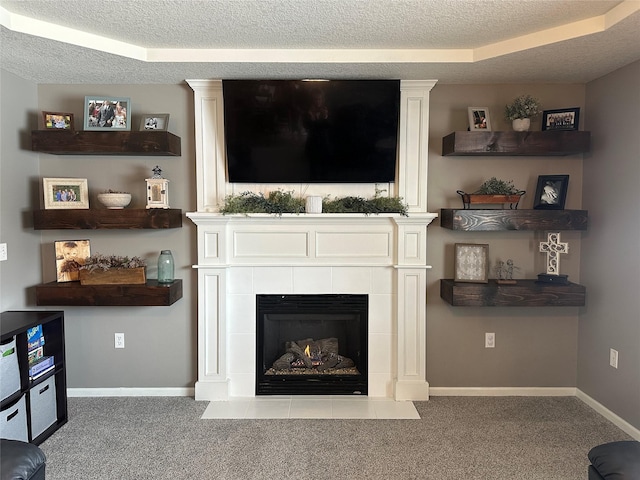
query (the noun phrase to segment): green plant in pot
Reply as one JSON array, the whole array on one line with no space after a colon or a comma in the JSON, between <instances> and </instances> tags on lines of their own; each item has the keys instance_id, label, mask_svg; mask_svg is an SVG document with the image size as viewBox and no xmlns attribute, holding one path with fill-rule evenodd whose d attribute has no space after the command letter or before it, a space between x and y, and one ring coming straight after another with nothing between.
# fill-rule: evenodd
<instances>
[{"instance_id":1,"label":"green plant in pot","mask_svg":"<svg viewBox=\"0 0 640 480\"><path fill-rule=\"evenodd\" d=\"M514 186L513 181L507 181L492 177L482 183L480 187L474 192L469 194L459 190L456 192L462 196L464 209L469 208L471 204L504 204L509 203L511 208L516 208L521 197L526 191L520 190Z\"/></svg>"},{"instance_id":2,"label":"green plant in pot","mask_svg":"<svg viewBox=\"0 0 640 480\"><path fill-rule=\"evenodd\" d=\"M510 104L505 105L505 116L507 120L511 120L514 131L527 131L530 126L530 119L535 117L541 113L541 106L539 101L530 95L527 94L516 97Z\"/></svg>"}]
</instances>

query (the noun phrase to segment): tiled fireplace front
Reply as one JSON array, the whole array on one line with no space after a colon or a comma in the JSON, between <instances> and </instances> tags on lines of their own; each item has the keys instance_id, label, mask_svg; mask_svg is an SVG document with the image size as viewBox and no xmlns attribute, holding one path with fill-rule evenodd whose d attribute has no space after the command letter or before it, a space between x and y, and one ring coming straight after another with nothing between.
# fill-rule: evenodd
<instances>
[{"instance_id":1,"label":"tiled fireplace front","mask_svg":"<svg viewBox=\"0 0 640 480\"><path fill-rule=\"evenodd\" d=\"M198 225L199 251L203 254L198 263L199 285L199 378L196 387L196 400L219 400L234 396L255 396L256 389L256 294L367 294L369 307L367 343L368 361L368 395L410 400L426 399L428 395L426 376L426 229L434 215L389 216L293 215L280 217L264 216L224 216L206 213L189 213L189 217Z\"/></svg>"}]
</instances>

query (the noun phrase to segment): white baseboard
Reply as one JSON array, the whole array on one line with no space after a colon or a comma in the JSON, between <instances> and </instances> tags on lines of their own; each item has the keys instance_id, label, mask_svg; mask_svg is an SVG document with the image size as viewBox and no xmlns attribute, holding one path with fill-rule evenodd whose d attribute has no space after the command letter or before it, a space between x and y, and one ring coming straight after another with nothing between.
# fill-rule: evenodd
<instances>
[{"instance_id":1,"label":"white baseboard","mask_svg":"<svg viewBox=\"0 0 640 480\"><path fill-rule=\"evenodd\" d=\"M429 392L430 396L576 396L576 388L570 387L430 387Z\"/></svg>"},{"instance_id":2,"label":"white baseboard","mask_svg":"<svg viewBox=\"0 0 640 480\"><path fill-rule=\"evenodd\" d=\"M140 388L139 388L116 387L112 388L67 388L67 397L132 397L155 396L164 396L168 397L187 396L194 397L194 387L188 387L181 388L177 387Z\"/></svg>"},{"instance_id":3,"label":"white baseboard","mask_svg":"<svg viewBox=\"0 0 640 480\"><path fill-rule=\"evenodd\" d=\"M575 396L592 408L597 412L615 425L636 440L640 441L640 429L636 428L613 412L605 407L594 399L578 389Z\"/></svg>"}]
</instances>

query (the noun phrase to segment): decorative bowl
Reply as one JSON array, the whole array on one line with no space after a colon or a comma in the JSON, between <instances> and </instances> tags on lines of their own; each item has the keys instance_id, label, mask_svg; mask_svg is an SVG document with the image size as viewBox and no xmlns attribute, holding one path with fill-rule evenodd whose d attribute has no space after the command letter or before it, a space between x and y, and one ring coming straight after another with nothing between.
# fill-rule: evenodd
<instances>
[{"instance_id":1,"label":"decorative bowl","mask_svg":"<svg viewBox=\"0 0 640 480\"><path fill-rule=\"evenodd\" d=\"M97 196L99 202L109 209L122 209L130 204L131 200L131 194L127 193L102 193Z\"/></svg>"}]
</instances>

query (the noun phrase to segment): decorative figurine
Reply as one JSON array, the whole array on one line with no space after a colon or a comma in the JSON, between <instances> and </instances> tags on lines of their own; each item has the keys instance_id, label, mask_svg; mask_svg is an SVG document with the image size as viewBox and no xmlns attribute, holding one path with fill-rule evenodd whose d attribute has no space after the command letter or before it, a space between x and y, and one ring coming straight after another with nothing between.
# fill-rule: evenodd
<instances>
[{"instance_id":1,"label":"decorative figurine","mask_svg":"<svg viewBox=\"0 0 640 480\"><path fill-rule=\"evenodd\" d=\"M152 208L160 208L169 209L170 207L168 201L168 186L169 180L162 177L162 172L161 167L157 166L151 170L154 172L152 177L146 179L147 191L147 209Z\"/></svg>"},{"instance_id":2,"label":"decorative figurine","mask_svg":"<svg viewBox=\"0 0 640 480\"><path fill-rule=\"evenodd\" d=\"M506 264L502 261L498 261L495 268L496 272L496 283L501 284L517 284L516 280L513 279L513 275L514 269L517 269L519 267L514 266L514 263L512 259L507 259Z\"/></svg>"},{"instance_id":3,"label":"decorative figurine","mask_svg":"<svg viewBox=\"0 0 640 480\"><path fill-rule=\"evenodd\" d=\"M568 275L563 275L559 273L560 269L560 254L566 254L569 250L569 246L567 242L560 242L560 233L548 233L548 237L546 242L540 242L539 247L539 251L547 254L546 261L547 264L546 273L538 275L538 282L558 284L562 284L563 285L568 283Z\"/></svg>"}]
</instances>

